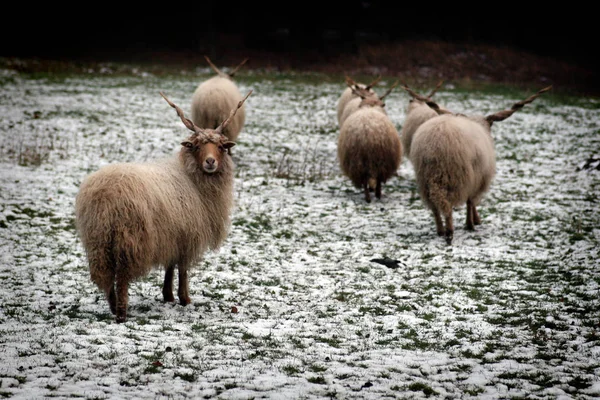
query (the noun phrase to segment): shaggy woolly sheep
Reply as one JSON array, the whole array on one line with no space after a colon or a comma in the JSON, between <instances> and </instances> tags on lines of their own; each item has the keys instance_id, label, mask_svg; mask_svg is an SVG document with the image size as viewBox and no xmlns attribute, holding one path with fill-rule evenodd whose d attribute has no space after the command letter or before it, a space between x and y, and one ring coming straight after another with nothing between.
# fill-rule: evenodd
<instances>
[{"instance_id":1,"label":"shaggy woolly sheep","mask_svg":"<svg viewBox=\"0 0 600 400\"><path fill-rule=\"evenodd\" d=\"M382 76L377 77L374 81L367 85L360 83L358 83L351 79L350 77L346 76L346 83L348 87L343 91L338 101L337 108L337 117L339 126L341 126L341 118L345 108L348 102L353 99L356 99L358 96L353 93L353 89L354 90L361 93L366 96L375 95L373 88L375 84L379 82Z\"/></svg>"},{"instance_id":2,"label":"shaggy woolly sheep","mask_svg":"<svg viewBox=\"0 0 600 400\"><path fill-rule=\"evenodd\" d=\"M342 127L346 119L360 107L363 103L363 99L369 98L373 98L375 102L378 100L383 101L391 92L397 85L399 81L397 81L380 97L372 90L368 92L360 89L356 90L353 86L349 87L349 88L355 97L351 99L347 102L342 114L339 120L339 126ZM386 111L382 106L378 109L386 115L388 115Z\"/></svg>"},{"instance_id":3,"label":"shaggy woolly sheep","mask_svg":"<svg viewBox=\"0 0 600 400\"><path fill-rule=\"evenodd\" d=\"M91 279L106 295L110 308L118 323L126 321L129 283L145 276L155 267L163 265L165 269L163 296L165 302L173 302L173 280L175 267L178 267L178 295L180 304L185 306L191 302L189 296L188 271L201 257L205 251L218 249L227 236L233 195L234 165L228 150L236 144L222 134L252 91L236 105L216 129L201 129L183 115L182 110L161 94L176 111L186 127L195 132L181 143L182 147L177 156L149 163L119 163L106 166L88 176L83 180L76 198L75 209L77 230L87 255Z\"/></svg>"},{"instance_id":4,"label":"shaggy woolly sheep","mask_svg":"<svg viewBox=\"0 0 600 400\"><path fill-rule=\"evenodd\" d=\"M551 88L547 87L525 100L514 104L511 109L486 116L467 116L460 114L454 114L442 109L435 102L426 103L441 114L423 123L415 132L412 143L411 158L414 167L419 194L425 205L432 211L435 221L438 235L445 236L447 244L452 243L454 229L452 212L454 208L467 203L466 226L467 230L474 230L474 226L482 223L476 208L487 191L495 175L495 152L491 129L493 122L504 120ZM441 217L445 218L445 229Z\"/></svg>"},{"instance_id":5,"label":"shaggy woolly sheep","mask_svg":"<svg viewBox=\"0 0 600 400\"><path fill-rule=\"evenodd\" d=\"M427 101L431 101L432 96L434 95L441 86L443 82L441 80L436 87L432 90L430 94L426 96L422 96L416 93L405 84L402 88L406 90L411 95L404 123L400 132L400 136L403 147L404 155L407 159L410 159L410 152L412 140L414 133L419 126L426 121L438 115L437 112L427 105Z\"/></svg>"},{"instance_id":6,"label":"shaggy woolly sheep","mask_svg":"<svg viewBox=\"0 0 600 400\"><path fill-rule=\"evenodd\" d=\"M366 202L371 202L370 190L374 190L376 198L381 198L382 184L395 174L400 164L402 155L401 143L397 130L383 109L385 105L377 96L365 96L359 92L354 91L362 100L358 109L347 118L341 128L337 145L337 152L341 170L357 188L363 188Z\"/></svg>"},{"instance_id":7,"label":"shaggy woolly sheep","mask_svg":"<svg viewBox=\"0 0 600 400\"><path fill-rule=\"evenodd\" d=\"M247 58L240 63L231 73L225 73L220 70L213 64L209 58L205 56L205 58L217 75L201 83L196 89L192 97L191 110L191 118L194 124L199 127L205 129L216 129L240 100L242 96L238 88L232 79L237 72L248 60ZM243 105L238 111L233 119L222 133L232 141L236 141L243 127L245 120L245 106Z\"/></svg>"}]
</instances>

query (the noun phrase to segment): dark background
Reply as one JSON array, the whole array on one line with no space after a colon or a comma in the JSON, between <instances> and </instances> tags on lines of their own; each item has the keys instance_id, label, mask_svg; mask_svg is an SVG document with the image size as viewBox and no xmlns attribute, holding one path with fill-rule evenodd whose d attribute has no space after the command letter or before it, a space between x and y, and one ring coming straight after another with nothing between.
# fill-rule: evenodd
<instances>
[{"instance_id":1,"label":"dark background","mask_svg":"<svg viewBox=\"0 0 600 400\"><path fill-rule=\"evenodd\" d=\"M124 61L137 61L144 59L168 61L170 53L193 58L206 54L216 61L236 54L239 61L244 54L271 54L275 58L291 60L289 65L301 68L304 64L333 63L339 56L357 55L365 46L426 40L434 42L509 48L583 68L593 76L598 66L598 24L592 10L582 5L563 3L559 8L542 3L538 5L525 2L482 2L475 4L452 2L447 3L375 1L319 2L315 1L266 3L250 2L205 1L190 5L174 2L133 6L126 3L82 3L69 7L52 4L35 5L27 3L13 5L17 10L3 13L1 57L36 57L50 59L74 59ZM596 85L597 80L587 77L589 85Z\"/></svg>"}]
</instances>

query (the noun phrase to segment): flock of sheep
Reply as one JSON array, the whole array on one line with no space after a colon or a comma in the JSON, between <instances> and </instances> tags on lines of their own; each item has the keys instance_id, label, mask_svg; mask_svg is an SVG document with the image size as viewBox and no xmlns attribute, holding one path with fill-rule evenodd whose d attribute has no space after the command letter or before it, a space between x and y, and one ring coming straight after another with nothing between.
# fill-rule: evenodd
<instances>
[{"instance_id":1,"label":"flock of sheep","mask_svg":"<svg viewBox=\"0 0 600 400\"><path fill-rule=\"evenodd\" d=\"M182 147L177 156L146 163L119 163L108 165L89 175L82 181L75 203L76 226L88 260L91 280L105 293L111 311L119 323L127 321L128 289L130 283L147 275L153 267L164 266L163 298L165 302L174 302L173 283L175 268L178 272L178 299L183 306L190 304L188 273L206 251L218 249L227 237L233 203L234 169L231 150L245 122L245 102L252 90L243 98L232 78L247 59L229 73L222 72L206 57L207 61L217 75L201 83L193 93L190 119L162 93L163 98L174 109L185 126L193 133L181 143ZM486 116L468 116L453 113L430 100L439 86L427 96L420 96L407 86L402 86L412 97L400 135L386 113L384 99L398 83L393 84L381 97L372 89L379 79L367 84L357 83L347 77L347 87L339 98L337 112L339 127L338 154L341 170L355 186L363 190L367 202L371 201L371 192L381 199L383 184L396 173L404 155L414 166L417 185L422 201L433 212L438 234L451 244L454 230L452 216L452 208L467 203L467 230L481 223L476 207L489 188L495 173L495 154L490 129L493 122L502 121L549 89L545 88L510 109Z\"/></svg>"}]
</instances>

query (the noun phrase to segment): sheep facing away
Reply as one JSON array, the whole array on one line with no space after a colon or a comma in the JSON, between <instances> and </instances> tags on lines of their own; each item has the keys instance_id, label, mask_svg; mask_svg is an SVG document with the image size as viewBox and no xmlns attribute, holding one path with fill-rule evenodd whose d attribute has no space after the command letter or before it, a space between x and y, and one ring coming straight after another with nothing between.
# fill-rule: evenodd
<instances>
[{"instance_id":1,"label":"sheep facing away","mask_svg":"<svg viewBox=\"0 0 600 400\"><path fill-rule=\"evenodd\" d=\"M440 81L436 87L426 96L422 96L416 93L405 84L401 87L411 95L405 119L400 134L403 147L404 155L407 159L410 159L410 153L413 135L419 126L426 121L438 115L438 113L426 104L442 85L443 81Z\"/></svg>"},{"instance_id":2,"label":"sheep facing away","mask_svg":"<svg viewBox=\"0 0 600 400\"><path fill-rule=\"evenodd\" d=\"M452 209L467 203L466 228L474 231L474 226L482 223L476 208L489 188L496 172L495 152L491 129L493 122L504 120L525 105L534 101L537 97L552 88L548 87L522 101L514 104L511 109L486 116L470 116L455 114L441 108L433 101L426 103L441 114L424 122L415 132L412 143L411 158L415 171L416 181L420 196L426 207L432 211L438 235L444 236L448 245L452 243L454 230Z\"/></svg>"},{"instance_id":3,"label":"sheep facing away","mask_svg":"<svg viewBox=\"0 0 600 400\"><path fill-rule=\"evenodd\" d=\"M229 73L225 73L216 67L206 55L205 58L211 67L217 74L198 85L192 96L191 109L191 119L195 125L203 129L216 129L227 117L231 109L235 108L242 96L237 86L233 81L233 78L238 71L248 60L248 58L244 59L234 70ZM232 120L222 133L232 141L236 141L244 125L246 112L243 104Z\"/></svg>"},{"instance_id":4,"label":"sheep facing away","mask_svg":"<svg viewBox=\"0 0 600 400\"><path fill-rule=\"evenodd\" d=\"M341 127L342 123L341 117L348 102L358 97L352 90L361 93L365 96L374 95L376 94L372 88L380 81L381 77L380 75L374 80L370 83L366 85L361 83L358 83L351 79L350 77L346 76L346 85L348 86L342 93L338 100L337 109L337 117L339 126Z\"/></svg>"},{"instance_id":5,"label":"sheep facing away","mask_svg":"<svg viewBox=\"0 0 600 400\"><path fill-rule=\"evenodd\" d=\"M382 102L391 92L398 84L397 80L382 96L378 96L374 90L368 91L361 89L356 90L353 86L349 87L355 97L350 99L347 103L339 120L339 126L342 127L347 118L360 107L365 105L367 101L372 101L374 105L378 105L378 102ZM378 109L386 115L387 115L386 109L382 106Z\"/></svg>"},{"instance_id":6,"label":"sheep facing away","mask_svg":"<svg viewBox=\"0 0 600 400\"><path fill-rule=\"evenodd\" d=\"M234 163L227 151L236 144L222 134L251 92L236 105L216 129L201 129L183 115L183 111L161 94L176 111L186 127L195 132L181 143L182 147L177 156L146 163L118 163L105 166L89 175L83 180L75 201L75 218L77 230L87 255L91 280L105 293L112 313L116 315L116 323L126 322L128 303L128 287L131 282L145 276L155 267L163 265L165 269L163 296L165 302L173 302L173 281L175 266L178 270L178 295L180 304L185 306L191 302L189 295L188 271L202 256L205 251L218 249L227 236L230 223L230 212L233 202Z\"/></svg>"},{"instance_id":7,"label":"sheep facing away","mask_svg":"<svg viewBox=\"0 0 600 400\"><path fill-rule=\"evenodd\" d=\"M378 96L366 96L358 91L354 91L361 99L361 103L357 110L348 116L340 130L340 134L338 138L337 149L338 158L342 172L351 180L355 187L364 189L365 201L371 202L370 191L374 190L377 198L381 198L382 192L382 185L395 174L401 162L402 150L400 139L397 130L383 109L385 105Z\"/></svg>"}]
</instances>

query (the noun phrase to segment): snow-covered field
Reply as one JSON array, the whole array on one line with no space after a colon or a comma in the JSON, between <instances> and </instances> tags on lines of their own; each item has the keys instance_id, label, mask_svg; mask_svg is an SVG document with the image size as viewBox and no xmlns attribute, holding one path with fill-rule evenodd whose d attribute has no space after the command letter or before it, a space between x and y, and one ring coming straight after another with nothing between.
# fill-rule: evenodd
<instances>
[{"instance_id":1,"label":"snow-covered field","mask_svg":"<svg viewBox=\"0 0 600 400\"><path fill-rule=\"evenodd\" d=\"M103 295L89 279L85 254L74 229L74 201L81 179L99 167L116 161L143 161L174 154L189 132L158 92L162 91L188 114L195 85L210 75L207 68L192 73L158 77L138 71L126 77L108 73L32 79L7 70L0 73L0 397L27 399L56 398L116 399L219 398L223 399L404 398L483 398L590 399L600 397L600 169L585 162L600 152L600 102L596 99L562 97L550 92L491 129L497 149L497 176L479 209L484 223L473 232L464 229L465 207L455 210L455 234L452 246L436 235L434 220L417 195L412 166L404 159L397 175L383 186L384 197L369 204L341 173L336 159L337 101L344 87L343 77L287 76L245 71L237 77L241 92L254 91L247 101L247 120L233 153L236 164L235 205L229 238L218 252L208 253L189 279L193 305L162 304L160 269L131 286L128 322L116 325ZM510 89L468 92L445 86L434 99L456 112L488 114L502 110L534 93ZM400 132L409 96L398 87L386 99L386 110ZM399 261L395 269L370 260L387 257ZM384 81L376 90L382 94L392 82Z\"/></svg>"}]
</instances>

